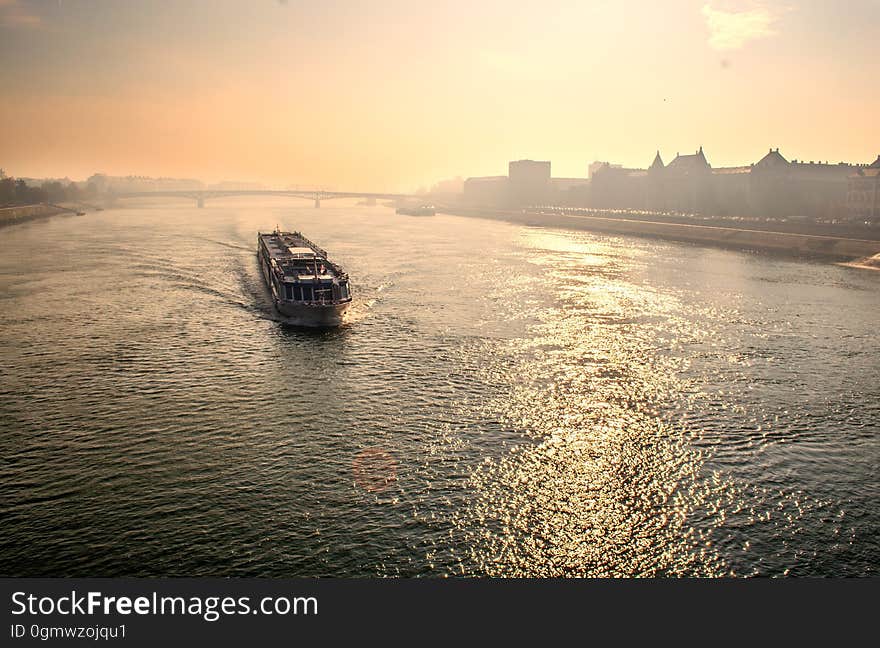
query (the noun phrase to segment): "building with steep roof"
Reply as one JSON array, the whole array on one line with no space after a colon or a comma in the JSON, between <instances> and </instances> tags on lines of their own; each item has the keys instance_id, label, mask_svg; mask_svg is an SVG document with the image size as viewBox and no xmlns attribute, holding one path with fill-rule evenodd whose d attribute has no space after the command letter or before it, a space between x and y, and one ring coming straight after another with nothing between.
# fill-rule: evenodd
<instances>
[{"instance_id":1,"label":"building with steep roof","mask_svg":"<svg viewBox=\"0 0 880 648\"><path fill-rule=\"evenodd\" d=\"M770 148L768 153L751 166L748 184L746 212L765 217L780 218L791 215L793 195L791 176L791 163L779 153L779 149Z\"/></svg>"},{"instance_id":2,"label":"building with steep roof","mask_svg":"<svg viewBox=\"0 0 880 648\"><path fill-rule=\"evenodd\" d=\"M705 157L702 146L692 155L681 155L677 153L675 158L666 166L666 170L679 175L691 175L704 174L710 172L711 168Z\"/></svg>"},{"instance_id":3,"label":"building with steep roof","mask_svg":"<svg viewBox=\"0 0 880 648\"><path fill-rule=\"evenodd\" d=\"M779 153L779 147L775 149L770 148L768 153L757 162L752 165L753 168L763 171L773 172L774 171L785 171L789 168L791 163Z\"/></svg>"},{"instance_id":4,"label":"building with steep roof","mask_svg":"<svg viewBox=\"0 0 880 648\"><path fill-rule=\"evenodd\" d=\"M663 179L665 202L665 208L687 213L711 213L713 209L712 190L712 171L701 146L694 154L686 155L679 154L663 169Z\"/></svg>"},{"instance_id":5,"label":"building with steep roof","mask_svg":"<svg viewBox=\"0 0 880 648\"><path fill-rule=\"evenodd\" d=\"M654 173L661 172L665 167L661 156L659 150L656 151L655 157L652 163L648 169L649 173Z\"/></svg>"},{"instance_id":6,"label":"building with steep roof","mask_svg":"<svg viewBox=\"0 0 880 648\"><path fill-rule=\"evenodd\" d=\"M780 154L778 149L771 149L763 158L753 165L749 185L749 206L752 212L765 217L786 218L799 218L812 220L842 218L845 211L848 178L855 166L841 162L837 164L789 161Z\"/></svg>"},{"instance_id":7,"label":"building with steep roof","mask_svg":"<svg viewBox=\"0 0 880 648\"><path fill-rule=\"evenodd\" d=\"M666 166L658 150L651 164L647 169L638 169L615 166L606 163L593 170L590 191L591 206L612 209L633 209L657 211L705 212L711 209L711 168L701 147L693 155L678 155Z\"/></svg>"},{"instance_id":8,"label":"building with steep roof","mask_svg":"<svg viewBox=\"0 0 880 648\"><path fill-rule=\"evenodd\" d=\"M835 164L787 160L777 148L770 148L762 158L747 166L712 168L701 146L694 154L678 155L665 165L658 150L648 168L627 168L605 162L595 162L589 166L589 178L551 178L550 163L525 160L510 162L508 176L469 178L464 185L464 201L470 205L520 207L555 204L610 209L627 209L760 218L823 220L851 218L877 219L877 183L880 176L880 157L871 165L860 166L843 163Z\"/></svg>"},{"instance_id":9,"label":"building with steep roof","mask_svg":"<svg viewBox=\"0 0 880 648\"><path fill-rule=\"evenodd\" d=\"M647 171L647 177L645 185L645 208L660 211L666 211L668 202L665 188L664 177L665 166L659 151L656 151L655 157Z\"/></svg>"},{"instance_id":10,"label":"building with steep roof","mask_svg":"<svg viewBox=\"0 0 880 648\"><path fill-rule=\"evenodd\" d=\"M866 167L859 168L848 177L847 203L847 215L851 220L868 221L876 225L880 225L880 154L876 160Z\"/></svg>"}]
</instances>

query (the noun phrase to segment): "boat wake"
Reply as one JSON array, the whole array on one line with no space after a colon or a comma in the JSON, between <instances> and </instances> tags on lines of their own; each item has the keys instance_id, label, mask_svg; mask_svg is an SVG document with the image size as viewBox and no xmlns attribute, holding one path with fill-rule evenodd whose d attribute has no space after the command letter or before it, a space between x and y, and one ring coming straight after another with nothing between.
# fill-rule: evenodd
<instances>
[{"instance_id":1,"label":"boat wake","mask_svg":"<svg viewBox=\"0 0 880 648\"><path fill-rule=\"evenodd\" d=\"M346 314L345 319L346 324L351 324L363 321L367 319L372 315L374 307L383 300L383 294L394 285L394 280L389 278L377 284L375 288L369 290L359 298L355 299L350 309Z\"/></svg>"},{"instance_id":2,"label":"boat wake","mask_svg":"<svg viewBox=\"0 0 880 648\"><path fill-rule=\"evenodd\" d=\"M242 244L232 243L209 238L205 237L194 237L192 238L205 241L214 244L232 249L245 251L250 253L254 253L252 249Z\"/></svg>"}]
</instances>

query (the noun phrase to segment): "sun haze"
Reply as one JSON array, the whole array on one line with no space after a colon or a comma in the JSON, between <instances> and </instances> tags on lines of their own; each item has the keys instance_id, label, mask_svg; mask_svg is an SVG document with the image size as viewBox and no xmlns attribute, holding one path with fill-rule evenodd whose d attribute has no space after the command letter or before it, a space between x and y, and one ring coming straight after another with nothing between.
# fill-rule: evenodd
<instances>
[{"instance_id":1,"label":"sun haze","mask_svg":"<svg viewBox=\"0 0 880 648\"><path fill-rule=\"evenodd\" d=\"M876 157L876 141L867 136L880 99L880 64L875 52L880 3L875 1L778 3L769 1L581 2L298 2L213 0L197 2L51 2L0 0L1 164L21 176L84 178L95 172L263 181L277 185L316 185L344 190L408 191L445 177L504 173L507 161L527 157L553 161L554 176L585 177L590 161L607 159L629 166L647 166L658 148L669 155L703 146L715 166L752 163L771 145L802 159L869 161Z\"/></svg>"}]
</instances>

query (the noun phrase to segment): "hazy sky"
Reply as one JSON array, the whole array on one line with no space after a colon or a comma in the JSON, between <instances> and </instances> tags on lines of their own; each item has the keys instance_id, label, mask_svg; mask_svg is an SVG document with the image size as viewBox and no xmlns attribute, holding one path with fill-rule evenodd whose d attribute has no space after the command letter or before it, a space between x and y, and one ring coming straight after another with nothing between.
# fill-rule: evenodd
<instances>
[{"instance_id":1,"label":"hazy sky","mask_svg":"<svg viewBox=\"0 0 880 648\"><path fill-rule=\"evenodd\" d=\"M94 172L266 181L279 184L318 184L339 189L408 190L450 176L504 174L508 159L551 159L554 176L584 177L589 162L598 159L645 167L659 148L665 160L703 145L712 166L743 164L759 159L771 145L791 159L870 162L880 151L880 0L728 0L530 2L469 0L344 2L276 1L0 0L0 165L13 175L86 177Z\"/></svg>"}]
</instances>

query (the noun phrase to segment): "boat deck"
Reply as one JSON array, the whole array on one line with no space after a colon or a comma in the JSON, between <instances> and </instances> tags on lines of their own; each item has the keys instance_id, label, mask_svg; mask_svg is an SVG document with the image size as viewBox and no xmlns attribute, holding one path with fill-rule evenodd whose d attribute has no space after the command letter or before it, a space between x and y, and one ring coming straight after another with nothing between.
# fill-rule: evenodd
<instances>
[{"instance_id":1,"label":"boat deck","mask_svg":"<svg viewBox=\"0 0 880 648\"><path fill-rule=\"evenodd\" d=\"M335 278L344 278L348 276L337 266L327 259L327 253L322 249L298 233L274 232L272 233L260 233L260 238L271 258L276 261L277 265L283 272L285 281L331 280Z\"/></svg>"}]
</instances>

